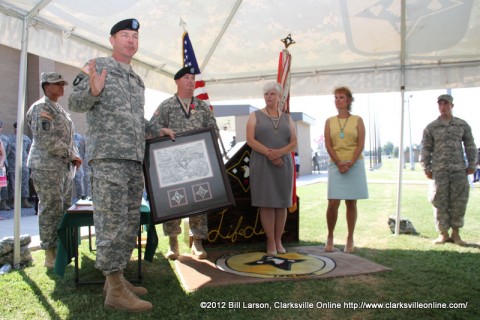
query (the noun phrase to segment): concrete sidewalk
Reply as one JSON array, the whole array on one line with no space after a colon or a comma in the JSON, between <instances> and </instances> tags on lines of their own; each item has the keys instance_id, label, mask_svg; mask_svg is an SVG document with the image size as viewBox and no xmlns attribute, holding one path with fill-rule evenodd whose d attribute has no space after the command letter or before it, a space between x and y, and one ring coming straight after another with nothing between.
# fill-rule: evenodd
<instances>
[{"instance_id":1,"label":"concrete sidewalk","mask_svg":"<svg viewBox=\"0 0 480 320\"><path fill-rule=\"evenodd\" d=\"M30 250L33 251L40 249L40 244L38 222L38 216L33 212L29 212L33 209L28 209L22 208L22 212L20 220L20 235L31 235L31 242L29 245ZM14 234L14 210L8 211L0 211L0 216L5 220L0 220L0 240L6 237L12 237ZM88 227L81 227L81 237L84 238L88 237ZM92 232L94 232L94 228L92 226Z\"/></svg>"},{"instance_id":2,"label":"concrete sidewalk","mask_svg":"<svg viewBox=\"0 0 480 320\"><path fill-rule=\"evenodd\" d=\"M296 182L296 186L299 187L306 185L322 182L327 182L327 172L325 171L326 172L321 172L317 174L302 175L297 178Z\"/></svg>"}]
</instances>

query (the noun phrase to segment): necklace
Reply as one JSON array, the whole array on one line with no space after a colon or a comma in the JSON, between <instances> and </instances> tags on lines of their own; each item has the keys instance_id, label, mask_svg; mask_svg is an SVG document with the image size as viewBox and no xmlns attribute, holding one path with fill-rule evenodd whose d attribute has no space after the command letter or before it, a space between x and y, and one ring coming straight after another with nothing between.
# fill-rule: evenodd
<instances>
[{"instance_id":1,"label":"necklace","mask_svg":"<svg viewBox=\"0 0 480 320\"><path fill-rule=\"evenodd\" d=\"M176 96L177 100L180 104L183 110L186 117L189 118L191 112L193 114L195 113L195 109L191 106L193 106L193 96L190 101L190 107L188 104L188 98L184 99L185 98L180 98L177 94ZM185 99L185 103L184 101Z\"/></svg>"},{"instance_id":2,"label":"necklace","mask_svg":"<svg viewBox=\"0 0 480 320\"><path fill-rule=\"evenodd\" d=\"M346 126L350 115L348 115L344 124L343 127L342 127L340 123L340 119L337 115L337 120L340 128L340 132L339 136L342 140L343 139L345 135L344 134L344 130Z\"/></svg>"},{"instance_id":3,"label":"necklace","mask_svg":"<svg viewBox=\"0 0 480 320\"><path fill-rule=\"evenodd\" d=\"M267 114L272 122L274 129L274 134L278 134L278 129L280 118L280 113L278 117L275 117L275 118L270 115L267 108L265 106L265 110Z\"/></svg>"}]
</instances>

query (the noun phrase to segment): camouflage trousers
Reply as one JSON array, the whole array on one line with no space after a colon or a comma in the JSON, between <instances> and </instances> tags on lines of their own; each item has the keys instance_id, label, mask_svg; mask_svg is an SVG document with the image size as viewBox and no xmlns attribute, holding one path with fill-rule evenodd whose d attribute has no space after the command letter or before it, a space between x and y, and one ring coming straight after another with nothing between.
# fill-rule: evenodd
<instances>
[{"instance_id":1,"label":"camouflage trousers","mask_svg":"<svg viewBox=\"0 0 480 320\"><path fill-rule=\"evenodd\" d=\"M92 192L94 207L94 221L96 237L97 254L95 266L106 275L126 268L136 244L136 239L140 223L140 208L144 185L144 177L141 163L127 160L91 160Z\"/></svg>"},{"instance_id":2,"label":"camouflage trousers","mask_svg":"<svg viewBox=\"0 0 480 320\"><path fill-rule=\"evenodd\" d=\"M206 239L208 231L207 218L207 214L199 215L189 217L190 235L195 239ZM165 235L170 237L177 236L181 233L181 226L180 228L181 220L179 219L177 220L168 221L163 224L163 230Z\"/></svg>"},{"instance_id":3,"label":"camouflage trousers","mask_svg":"<svg viewBox=\"0 0 480 320\"><path fill-rule=\"evenodd\" d=\"M434 172L433 178L434 180L434 184L431 196L431 202L434 207L434 217L437 231L442 232L447 231L451 228L461 228L464 224L464 220L469 194L469 183L466 171L462 170L461 171L447 172Z\"/></svg>"},{"instance_id":4,"label":"camouflage trousers","mask_svg":"<svg viewBox=\"0 0 480 320\"><path fill-rule=\"evenodd\" d=\"M30 169L27 167L22 167L22 174L21 193L21 197L25 197L28 198L30 194L29 185L30 173ZM12 170L7 170L8 186L7 184L8 194L8 198L10 199L14 199L15 193L15 176L16 174L14 169L10 169Z\"/></svg>"},{"instance_id":5,"label":"camouflage trousers","mask_svg":"<svg viewBox=\"0 0 480 320\"><path fill-rule=\"evenodd\" d=\"M61 221L66 210L71 206L72 186L72 180L68 178L69 172L66 164L60 163L57 170L50 170L32 169L31 175L33 183L39 199L38 210L38 215L40 243L42 249L48 249L57 247L57 228Z\"/></svg>"}]
</instances>

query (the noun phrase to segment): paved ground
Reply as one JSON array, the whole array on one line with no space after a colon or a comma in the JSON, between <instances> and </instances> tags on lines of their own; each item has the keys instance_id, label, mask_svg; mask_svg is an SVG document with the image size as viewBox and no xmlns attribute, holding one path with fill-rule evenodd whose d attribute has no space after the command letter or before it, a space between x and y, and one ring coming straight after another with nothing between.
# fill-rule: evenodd
<instances>
[{"instance_id":1,"label":"paved ground","mask_svg":"<svg viewBox=\"0 0 480 320\"><path fill-rule=\"evenodd\" d=\"M14 215L14 210L4 211L0 210L0 219L13 219ZM35 215L35 211L34 208L22 208L21 211L21 216L24 217L31 216Z\"/></svg>"},{"instance_id":2,"label":"paved ground","mask_svg":"<svg viewBox=\"0 0 480 320\"><path fill-rule=\"evenodd\" d=\"M30 247L33 249L39 246L38 231L38 216L36 216L34 208L21 208L20 213L20 221L19 225L20 235L24 235L27 234L32 236L32 242ZM15 210L10 210L8 211L0 211L0 239L3 239L4 237L13 236L15 228L14 220ZM37 237L34 239L35 235Z\"/></svg>"},{"instance_id":3,"label":"paved ground","mask_svg":"<svg viewBox=\"0 0 480 320\"><path fill-rule=\"evenodd\" d=\"M35 213L34 208L21 208L20 212L19 227L19 235L31 235L32 240L29 246L30 250L38 250L40 247L39 233L38 226L38 217ZM15 225L15 218L14 220L15 210L10 210L8 211L0 211L0 240L6 237L11 237L14 235ZM88 228L81 228L82 237L88 235Z\"/></svg>"}]
</instances>

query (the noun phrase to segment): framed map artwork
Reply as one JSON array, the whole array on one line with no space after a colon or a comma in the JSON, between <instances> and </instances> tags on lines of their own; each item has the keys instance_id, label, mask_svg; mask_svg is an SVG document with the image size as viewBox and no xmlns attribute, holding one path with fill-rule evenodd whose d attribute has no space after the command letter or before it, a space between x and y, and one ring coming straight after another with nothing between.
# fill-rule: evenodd
<instances>
[{"instance_id":1,"label":"framed map artwork","mask_svg":"<svg viewBox=\"0 0 480 320\"><path fill-rule=\"evenodd\" d=\"M204 213L221 208L228 208L235 205L231 188L216 139L215 131L211 128L176 133L174 141L167 137L161 137L147 140L144 164L144 171L146 179L146 186L152 218L155 224L167 221Z\"/></svg>"}]
</instances>

